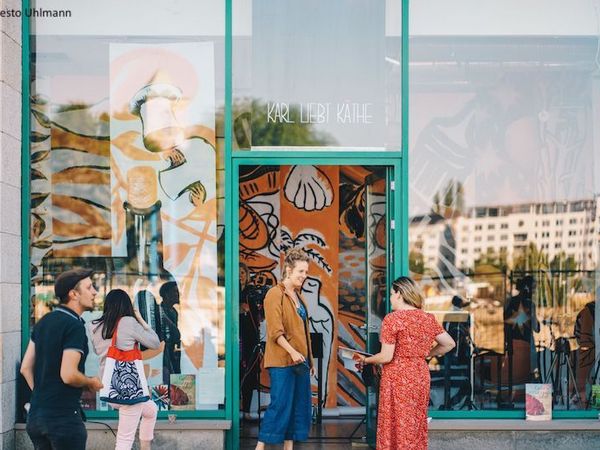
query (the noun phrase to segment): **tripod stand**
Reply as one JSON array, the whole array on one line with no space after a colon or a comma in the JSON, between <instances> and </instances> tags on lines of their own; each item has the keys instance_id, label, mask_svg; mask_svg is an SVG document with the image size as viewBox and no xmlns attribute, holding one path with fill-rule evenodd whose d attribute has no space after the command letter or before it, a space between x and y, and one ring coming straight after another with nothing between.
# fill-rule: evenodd
<instances>
[{"instance_id":1,"label":"tripod stand","mask_svg":"<svg viewBox=\"0 0 600 450\"><path fill-rule=\"evenodd\" d=\"M552 356L550 366L545 375L545 380L551 379L553 390L553 396L556 400L559 394L565 402L566 409L570 410L570 398L569 400L570 383L572 383L574 388L577 401L581 403L581 397L576 382L575 373L570 360L570 345L567 338L562 337L555 340L555 350ZM567 374L562 383L560 378L562 366L566 367ZM553 370L555 370L555 374L552 374Z\"/></svg>"}]
</instances>

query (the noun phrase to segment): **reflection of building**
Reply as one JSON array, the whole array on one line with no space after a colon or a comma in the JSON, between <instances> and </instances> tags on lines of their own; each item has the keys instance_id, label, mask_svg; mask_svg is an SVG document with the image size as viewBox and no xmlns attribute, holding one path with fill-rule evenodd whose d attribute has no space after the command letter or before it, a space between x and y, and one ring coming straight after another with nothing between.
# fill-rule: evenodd
<instances>
[{"instance_id":1,"label":"reflection of building","mask_svg":"<svg viewBox=\"0 0 600 450\"><path fill-rule=\"evenodd\" d=\"M562 253L576 262L581 270L591 270L595 268L598 254L598 236L600 236L599 197L594 200L584 200L564 202L530 203L516 205L475 207L468 210L466 215L446 219L436 214L412 219L409 234L410 247L421 254L426 268L436 270L445 262L452 260L446 255L454 255L456 267L463 269L472 268L477 260L488 254L503 258L510 265L531 243L551 260ZM452 240L443 237L448 234L448 229L452 229L455 245L451 247Z\"/></svg>"},{"instance_id":2,"label":"reflection of building","mask_svg":"<svg viewBox=\"0 0 600 450\"><path fill-rule=\"evenodd\" d=\"M433 212L432 214L412 218L410 222L409 241L410 250L421 255L425 267L437 270L444 274L444 267L454 263L454 239L451 224L451 220L447 220L442 216Z\"/></svg>"}]
</instances>

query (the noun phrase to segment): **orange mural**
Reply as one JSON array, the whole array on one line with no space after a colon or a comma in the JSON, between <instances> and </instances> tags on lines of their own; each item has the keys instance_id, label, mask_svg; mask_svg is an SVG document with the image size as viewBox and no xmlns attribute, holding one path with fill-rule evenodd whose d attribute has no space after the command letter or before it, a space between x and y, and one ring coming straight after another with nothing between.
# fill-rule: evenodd
<instances>
[{"instance_id":1,"label":"orange mural","mask_svg":"<svg viewBox=\"0 0 600 450\"><path fill-rule=\"evenodd\" d=\"M264 344L264 318L262 312L262 300L269 287L274 285L280 277L281 254L289 247L302 247L310 257L309 276L303 287L303 295L307 301L311 320L311 332L322 333L324 344L323 370L318 375L323 383L322 401L324 407L351 406L364 406L365 388L359 374L344 368L337 355L338 345L365 350L365 335L364 330L366 305L365 192L366 178L373 172L367 167L309 166L243 166L240 170L239 198L240 268L240 336L241 340L240 385L242 410L247 413L256 406L265 407L268 402L265 394L269 386L268 372L261 368L261 348ZM261 386L260 405L250 406L256 398L253 392ZM373 234L380 236L381 230L373 229Z\"/></svg>"},{"instance_id":2,"label":"orange mural","mask_svg":"<svg viewBox=\"0 0 600 450\"><path fill-rule=\"evenodd\" d=\"M324 344L324 373L318 374L323 377L325 394L325 407L335 407L337 403L335 394L337 381L337 365L335 364L337 352L337 328L336 319L338 307L338 281L339 227L337 219L339 215L339 168L335 166L282 166L280 175L285 184L280 192L281 200L281 235L282 247L303 247L311 258L309 266L309 277L303 287L303 294L307 301L311 323L311 332L323 332Z\"/></svg>"}]
</instances>

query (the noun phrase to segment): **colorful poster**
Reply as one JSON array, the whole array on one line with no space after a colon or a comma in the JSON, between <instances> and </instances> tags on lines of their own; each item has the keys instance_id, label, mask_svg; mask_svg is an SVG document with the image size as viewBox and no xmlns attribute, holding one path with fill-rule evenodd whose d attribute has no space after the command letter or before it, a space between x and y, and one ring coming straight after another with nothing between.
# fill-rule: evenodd
<instances>
[{"instance_id":1,"label":"colorful poster","mask_svg":"<svg viewBox=\"0 0 600 450\"><path fill-rule=\"evenodd\" d=\"M170 381L171 381L169 391L170 395L170 410L195 410L196 388L196 382L195 384L196 376L193 374L171 374Z\"/></svg>"},{"instance_id":2,"label":"colorful poster","mask_svg":"<svg viewBox=\"0 0 600 450\"><path fill-rule=\"evenodd\" d=\"M302 293L307 303L310 320L310 332L323 334L323 368L321 373L317 373L324 387L322 401L326 407L335 407L337 402L335 391L337 383L337 371L335 346L337 339L336 317L338 308L339 282L339 226L336 219L339 215L339 169L335 166L296 166L281 166L280 178L281 186L280 194L281 250L296 247L303 248L310 258L309 275L302 288Z\"/></svg>"},{"instance_id":3,"label":"colorful poster","mask_svg":"<svg viewBox=\"0 0 600 450\"><path fill-rule=\"evenodd\" d=\"M159 385L149 386L151 398L155 403L157 405L158 411L167 410L169 409L170 400L169 395L169 386L161 384Z\"/></svg>"},{"instance_id":4,"label":"colorful poster","mask_svg":"<svg viewBox=\"0 0 600 450\"><path fill-rule=\"evenodd\" d=\"M112 279L113 287L122 287L129 292L142 315L157 333L163 343L160 352L147 352L144 363L148 366L148 381L150 385L169 384L173 374L196 374L201 367L218 367L220 354L224 352L224 330L219 334L223 312L219 309L217 293L218 254L215 113L214 48L210 42L168 44L110 44L110 210L112 237L111 246L117 275Z\"/></svg>"},{"instance_id":5,"label":"colorful poster","mask_svg":"<svg viewBox=\"0 0 600 450\"><path fill-rule=\"evenodd\" d=\"M535 420L539 421L544 420L552 420L552 384L525 384L526 398L526 420Z\"/></svg>"}]
</instances>

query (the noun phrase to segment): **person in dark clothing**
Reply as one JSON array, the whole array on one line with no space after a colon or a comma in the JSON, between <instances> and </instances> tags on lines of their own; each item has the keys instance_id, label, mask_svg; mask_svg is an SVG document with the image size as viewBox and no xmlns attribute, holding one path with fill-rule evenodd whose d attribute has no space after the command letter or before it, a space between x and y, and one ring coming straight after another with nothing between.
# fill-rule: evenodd
<instances>
[{"instance_id":1,"label":"person in dark clothing","mask_svg":"<svg viewBox=\"0 0 600 450\"><path fill-rule=\"evenodd\" d=\"M443 327L456 343L456 347L451 351L444 355L445 376L451 379L457 379L458 390L451 398L448 391L445 397L445 401L442 409L451 409L463 400L463 407L473 408L470 400L471 392L470 368L472 352L472 344L470 332L470 316L465 321L459 320L443 321ZM453 296L452 301L452 311L463 311L468 304L459 296ZM448 383L448 388L451 384L452 383Z\"/></svg>"},{"instance_id":2,"label":"person in dark clothing","mask_svg":"<svg viewBox=\"0 0 600 450\"><path fill-rule=\"evenodd\" d=\"M99 377L86 377L83 372L88 350L87 338L84 323L80 316L85 311L94 310L94 299L97 293L91 280L92 270L76 268L62 273L56 279L54 289L60 303L53 311L45 315L35 326L21 365L20 371L32 391L31 401L26 430L32 441L36 450L55 449L84 450L86 446L87 432L82 419L80 401L82 389L88 389L96 393L103 387Z\"/></svg>"},{"instance_id":3,"label":"person in dark clothing","mask_svg":"<svg viewBox=\"0 0 600 450\"><path fill-rule=\"evenodd\" d=\"M591 384L595 384L598 373L597 369L591 373L594 367L595 357L595 311L596 301L592 301L587 303L577 316L574 328L574 334L579 346L577 362L577 389L581 396L585 396L588 380ZM595 378L590 380L590 375ZM589 406L586 403L585 407Z\"/></svg>"},{"instance_id":4,"label":"person in dark clothing","mask_svg":"<svg viewBox=\"0 0 600 450\"><path fill-rule=\"evenodd\" d=\"M505 307L504 316L506 344L508 356L512 359L513 367L522 371L522 375L517 377L516 370L513 374L513 383L523 383L533 379L540 374L536 359L536 348L532 333L540 331L540 325L537 319L535 304L532 299L536 284L535 279L528 275L516 280L516 287L518 294L510 299Z\"/></svg>"},{"instance_id":5,"label":"person in dark clothing","mask_svg":"<svg viewBox=\"0 0 600 450\"><path fill-rule=\"evenodd\" d=\"M261 359L260 334L260 323L263 318L262 305L267 289L258 287L250 283L250 278L248 269L244 264L240 264L240 304L239 313L240 335L240 351L241 409L244 414L244 418L249 418L251 404L253 392L259 387L259 376Z\"/></svg>"},{"instance_id":6,"label":"person in dark clothing","mask_svg":"<svg viewBox=\"0 0 600 450\"><path fill-rule=\"evenodd\" d=\"M532 300L533 292L535 288L535 279L531 276L526 276L516 281L516 287L518 294L512 297L505 309L505 322L509 325L510 335L513 340L519 340L532 343L532 331L539 332L540 326L535 313L535 305Z\"/></svg>"},{"instance_id":7,"label":"person in dark clothing","mask_svg":"<svg viewBox=\"0 0 600 450\"><path fill-rule=\"evenodd\" d=\"M181 373L181 334L178 325L178 313L174 306L180 303L180 294L176 281L169 281L162 285L159 291L162 301L160 306L161 316L162 335L164 339L165 345L163 356L163 380L165 384L170 384L170 374L177 374Z\"/></svg>"}]
</instances>

